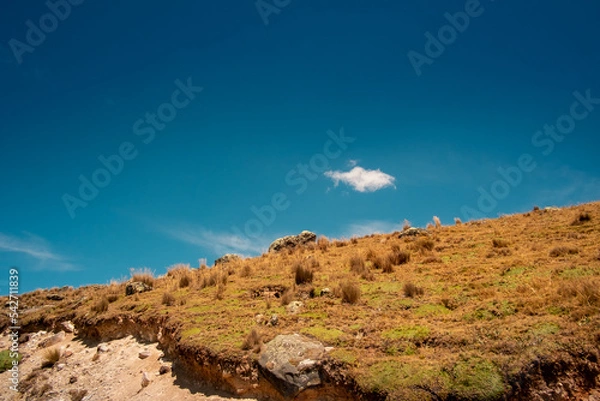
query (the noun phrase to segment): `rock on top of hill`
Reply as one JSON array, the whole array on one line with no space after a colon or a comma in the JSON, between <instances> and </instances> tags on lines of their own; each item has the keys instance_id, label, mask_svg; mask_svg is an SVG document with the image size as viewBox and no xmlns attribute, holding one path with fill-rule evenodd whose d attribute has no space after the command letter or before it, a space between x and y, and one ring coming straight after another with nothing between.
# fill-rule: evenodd
<instances>
[{"instance_id":1,"label":"rock on top of hill","mask_svg":"<svg viewBox=\"0 0 600 401\"><path fill-rule=\"evenodd\" d=\"M291 235L279 238L272 242L269 248L269 252L276 252L288 248L293 248L297 246L304 245L311 242L316 242L317 235L314 233L306 230L297 235Z\"/></svg>"},{"instance_id":2,"label":"rock on top of hill","mask_svg":"<svg viewBox=\"0 0 600 401\"><path fill-rule=\"evenodd\" d=\"M214 265L215 263L215 266L219 264L224 264L236 261L241 260L241 259L240 255L228 253L230 254L226 254L219 258L215 260Z\"/></svg>"},{"instance_id":3,"label":"rock on top of hill","mask_svg":"<svg viewBox=\"0 0 600 401\"><path fill-rule=\"evenodd\" d=\"M409 236L415 236L430 235L430 233L425 229L413 227L412 227L404 229L401 233L400 233L398 237L401 238Z\"/></svg>"}]
</instances>

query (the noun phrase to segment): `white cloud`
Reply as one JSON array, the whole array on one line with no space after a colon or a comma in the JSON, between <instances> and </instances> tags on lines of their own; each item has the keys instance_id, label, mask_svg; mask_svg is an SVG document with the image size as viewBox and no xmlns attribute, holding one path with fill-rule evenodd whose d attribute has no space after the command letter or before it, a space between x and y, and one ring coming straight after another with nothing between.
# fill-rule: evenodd
<instances>
[{"instance_id":1,"label":"white cloud","mask_svg":"<svg viewBox=\"0 0 600 401\"><path fill-rule=\"evenodd\" d=\"M401 231L402 225L398 223L392 223L387 221L377 220L369 220L352 223L343 228L342 236L346 238L357 237L361 237L372 234L378 234L391 233L395 231Z\"/></svg>"},{"instance_id":2,"label":"white cloud","mask_svg":"<svg viewBox=\"0 0 600 401\"><path fill-rule=\"evenodd\" d=\"M357 166L348 172L336 171L328 171L324 173L325 176L331 178L334 182L334 186L338 186L340 181L350 186L359 192L373 192L386 187L395 187L394 183L396 179L392 176L382 172L381 170L367 170L359 166Z\"/></svg>"},{"instance_id":3,"label":"white cloud","mask_svg":"<svg viewBox=\"0 0 600 401\"><path fill-rule=\"evenodd\" d=\"M265 251L270 243L263 239L253 239L227 232L214 232L201 227L158 227L160 231L174 239L193 245L203 247L209 249L215 253L221 255L228 253L234 253L247 256L259 254Z\"/></svg>"},{"instance_id":4,"label":"white cloud","mask_svg":"<svg viewBox=\"0 0 600 401\"><path fill-rule=\"evenodd\" d=\"M23 254L39 263L35 265L29 266L37 270L43 269L59 271L64 271L77 270L78 268L71 263L67 258L53 251L47 241L42 238L29 233L25 233L25 237L21 238L1 233L0 234L0 252L10 252Z\"/></svg>"},{"instance_id":5,"label":"white cloud","mask_svg":"<svg viewBox=\"0 0 600 401\"><path fill-rule=\"evenodd\" d=\"M350 159L349 161L348 159L347 165L350 167L354 167L358 164L358 160Z\"/></svg>"}]
</instances>

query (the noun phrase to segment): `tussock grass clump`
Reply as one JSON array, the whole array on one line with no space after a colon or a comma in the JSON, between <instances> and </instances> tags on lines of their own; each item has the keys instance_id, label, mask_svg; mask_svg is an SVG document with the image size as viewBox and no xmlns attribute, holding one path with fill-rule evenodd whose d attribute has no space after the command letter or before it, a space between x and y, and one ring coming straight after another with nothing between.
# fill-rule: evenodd
<instances>
[{"instance_id":1,"label":"tussock grass clump","mask_svg":"<svg viewBox=\"0 0 600 401\"><path fill-rule=\"evenodd\" d=\"M251 350L256 353L259 353L261 348L262 342L262 337L259 331L254 327L247 336L244 341L242 345L242 350Z\"/></svg>"},{"instance_id":2,"label":"tussock grass clump","mask_svg":"<svg viewBox=\"0 0 600 401\"><path fill-rule=\"evenodd\" d=\"M317 248L323 252L327 251L330 243L329 239L325 236L320 236L317 240Z\"/></svg>"},{"instance_id":3,"label":"tussock grass clump","mask_svg":"<svg viewBox=\"0 0 600 401\"><path fill-rule=\"evenodd\" d=\"M280 299L281 301L281 305L284 306L288 305L290 303L294 300L295 296L295 294L293 290L291 289L287 289L282 295Z\"/></svg>"},{"instance_id":4,"label":"tussock grass clump","mask_svg":"<svg viewBox=\"0 0 600 401\"><path fill-rule=\"evenodd\" d=\"M222 300L224 299L225 285L223 282L219 282L217 285L216 291L215 294L215 299L218 300Z\"/></svg>"},{"instance_id":5,"label":"tussock grass clump","mask_svg":"<svg viewBox=\"0 0 600 401\"><path fill-rule=\"evenodd\" d=\"M247 263L246 265L245 263L240 272L240 277L245 277L243 278L250 277L252 274L252 269L251 265Z\"/></svg>"},{"instance_id":6,"label":"tussock grass clump","mask_svg":"<svg viewBox=\"0 0 600 401\"><path fill-rule=\"evenodd\" d=\"M436 256L429 256L422 261L422 263L426 264L435 263L443 263L442 259L440 257Z\"/></svg>"},{"instance_id":7,"label":"tussock grass clump","mask_svg":"<svg viewBox=\"0 0 600 401\"><path fill-rule=\"evenodd\" d=\"M191 283L192 282L192 278L191 274L188 273L181 276L179 280L179 287L182 288L188 287Z\"/></svg>"},{"instance_id":8,"label":"tussock grass clump","mask_svg":"<svg viewBox=\"0 0 600 401\"><path fill-rule=\"evenodd\" d=\"M600 307L600 280L591 280L582 278L579 279L561 283L561 284L558 290L559 295L569 298L576 298L582 306L588 306L597 308Z\"/></svg>"},{"instance_id":9,"label":"tussock grass clump","mask_svg":"<svg viewBox=\"0 0 600 401\"><path fill-rule=\"evenodd\" d=\"M441 221L437 216L433 216L433 220L436 228L441 228L442 226Z\"/></svg>"},{"instance_id":10,"label":"tussock grass clump","mask_svg":"<svg viewBox=\"0 0 600 401\"><path fill-rule=\"evenodd\" d=\"M367 266L364 258L359 255L355 255L350 258L349 263L351 272L354 273L364 279L369 281L373 281L375 279L374 275Z\"/></svg>"},{"instance_id":11,"label":"tussock grass clump","mask_svg":"<svg viewBox=\"0 0 600 401\"><path fill-rule=\"evenodd\" d=\"M131 277L132 282L142 282L151 287L154 287L155 281L154 272L148 268L141 269L130 269Z\"/></svg>"},{"instance_id":12,"label":"tussock grass clump","mask_svg":"<svg viewBox=\"0 0 600 401\"><path fill-rule=\"evenodd\" d=\"M107 297L108 302L111 303L112 303L118 300L119 296L120 295L116 294L112 293L114 294L109 294Z\"/></svg>"},{"instance_id":13,"label":"tussock grass clump","mask_svg":"<svg viewBox=\"0 0 600 401\"><path fill-rule=\"evenodd\" d=\"M344 281L346 282L341 283L340 288L341 295L343 303L356 304L360 300L361 292L359 285L357 283L349 281Z\"/></svg>"},{"instance_id":14,"label":"tussock grass clump","mask_svg":"<svg viewBox=\"0 0 600 401\"><path fill-rule=\"evenodd\" d=\"M591 221L591 217L589 213L587 212L582 212L572 221L571 225L580 225L585 223Z\"/></svg>"},{"instance_id":15,"label":"tussock grass clump","mask_svg":"<svg viewBox=\"0 0 600 401\"><path fill-rule=\"evenodd\" d=\"M454 218L455 224L455 225L460 226L458 225L462 225L462 220L460 218L456 217Z\"/></svg>"},{"instance_id":16,"label":"tussock grass clump","mask_svg":"<svg viewBox=\"0 0 600 401\"><path fill-rule=\"evenodd\" d=\"M292 271L295 277L295 284L299 285L307 283L312 283L313 279L313 270L309 267L305 266L305 264L300 262L296 262L292 267Z\"/></svg>"},{"instance_id":17,"label":"tussock grass clump","mask_svg":"<svg viewBox=\"0 0 600 401\"><path fill-rule=\"evenodd\" d=\"M378 257L377 253L371 248L370 247L367 251L365 258L368 261L374 262Z\"/></svg>"},{"instance_id":18,"label":"tussock grass clump","mask_svg":"<svg viewBox=\"0 0 600 401\"><path fill-rule=\"evenodd\" d=\"M509 246L509 242L503 239L497 238L496 238L492 240L492 244L494 248L506 248Z\"/></svg>"},{"instance_id":19,"label":"tussock grass clump","mask_svg":"<svg viewBox=\"0 0 600 401\"><path fill-rule=\"evenodd\" d=\"M71 401L82 401L84 397L88 394L88 391L84 389L72 389L68 391L71 398Z\"/></svg>"},{"instance_id":20,"label":"tussock grass clump","mask_svg":"<svg viewBox=\"0 0 600 401\"><path fill-rule=\"evenodd\" d=\"M50 348L44 351L43 355L41 356L43 357L41 367L44 368L48 368L52 367L59 361L61 356L61 352L59 348L55 347L54 348Z\"/></svg>"},{"instance_id":21,"label":"tussock grass clump","mask_svg":"<svg viewBox=\"0 0 600 401\"><path fill-rule=\"evenodd\" d=\"M429 252L433 250L435 246L435 244L433 240L426 238L420 238L413 243L413 249L418 252L423 253Z\"/></svg>"},{"instance_id":22,"label":"tussock grass clump","mask_svg":"<svg viewBox=\"0 0 600 401\"><path fill-rule=\"evenodd\" d=\"M200 284L201 289L208 287L216 286L220 284L225 285L228 279L228 273L220 271L219 268L212 267L214 268L208 269L211 271L207 274L202 273L202 278Z\"/></svg>"},{"instance_id":23,"label":"tussock grass clump","mask_svg":"<svg viewBox=\"0 0 600 401\"><path fill-rule=\"evenodd\" d=\"M393 265L400 265L408 263L410 260L411 255L409 251L405 251L400 249L401 248L397 245L392 246L392 251L388 254L387 258L389 262Z\"/></svg>"},{"instance_id":24,"label":"tussock grass clump","mask_svg":"<svg viewBox=\"0 0 600 401\"><path fill-rule=\"evenodd\" d=\"M92 305L91 310L93 312L100 313L105 312L108 310L109 304L109 300L104 296L97 301Z\"/></svg>"},{"instance_id":25,"label":"tussock grass clump","mask_svg":"<svg viewBox=\"0 0 600 401\"><path fill-rule=\"evenodd\" d=\"M383 272L388 273L392 271L393 271L393 267L392 262L391 262L389 257L376 257L372 262L374 268L377 269L381 269Z\"/></svg>"},{"instance_id":26,"label":"tussock grass clump","mask_svg":"<svg viewBox=\"0 0 600 401\"><path fill-rule=\"evenodd\" d=\"M579 249L565 246L559 246L552 249L549 254L552 257L560 257L562 256L575 254L579 253Z\"/></svg>"},{"instance_id":27,"label":"tussock grass clump","mask_svg":"<svg viewBox=\"0 0 600 401\"><path fill-rule=\"evenodd\" d=\"M162 299L162 304L166 306L171 306L175 304L175 297L170 293L164 293Z\"/></svg>"},{"instance_id":28,"label":"tussock grass clump","mask_svg":"<svg viewBox=\"0 0 600 401\"><path fill-rule=\"evenodd\" d=\"M341 240L336 240L332 243L337 247L343 247L348 245L348 241L347 241L343 239Z\"/></svg>"},{"instance_id":29,"label":"tussock grass clump","mask_svg":"<svg viewBox=\"0 0 600 401\"><path fill-rule=\"evenodd\" d=\"M402 226L403 231L404 231L412 227L412 225L410 221L406 219L404 219L403 224L403 228Z\"/></svg>"},{"instance_id":30,"label":"tussock grass clump","mask_svg":"<svg viewBox=\"0 0 600 401\"><path fill-rule=\"evenodd\" d=\"M412 282L408 282L404 284L403 288L403 292L405 296L409 298L413 298L424 294L424 292L423 288L417 286L413 283Z\"/></svg>"}]
</instances>

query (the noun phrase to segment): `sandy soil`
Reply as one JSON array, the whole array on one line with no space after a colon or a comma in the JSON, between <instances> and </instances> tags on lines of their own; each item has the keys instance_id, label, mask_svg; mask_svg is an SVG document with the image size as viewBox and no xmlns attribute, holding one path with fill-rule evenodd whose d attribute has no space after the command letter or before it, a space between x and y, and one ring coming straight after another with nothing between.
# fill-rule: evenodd
<instances>
[{"instance_id":1,"label":"sandy soil","mask_svg":"<svg viewBox=\"0 0 600 401\"><path fill-rule=\"evenodd\" d=\"M87 394L80 400L87 401L155 400L160 401L202 401L207 400L216 401L235 400L230 396L214 391L186 378L184 374L173 368L172 361L165 358L155 343L141 343L131 337L104 343L87 343L67 333L63 341L49 347L41 347L40 343L53 335L39 331L29 341L20 345L20 351L25 355L19 366L20 380L24 381L30 373L40 368L44 359L44 353L50 348L57 347L63 350L61 360L51 368L42 369L36 379L30 381L33 385L27 396L9 389L11 372L0 373L0 400L25 400L72 401L72 390L86 390ZM9 349L9 338L5 335L0 337L0 349ZM151 382L142 388L142 380L144 372ZM168 373L158 374L162 365L170 368ZM144 359L139 358L140 352L148 351L150 356ZM107 348L106 352L98 352L99 348ZM39 394L42 388L46 388L43 394ZM38 394L31 396L31 390Z\"/></svg>"}]
</instances>

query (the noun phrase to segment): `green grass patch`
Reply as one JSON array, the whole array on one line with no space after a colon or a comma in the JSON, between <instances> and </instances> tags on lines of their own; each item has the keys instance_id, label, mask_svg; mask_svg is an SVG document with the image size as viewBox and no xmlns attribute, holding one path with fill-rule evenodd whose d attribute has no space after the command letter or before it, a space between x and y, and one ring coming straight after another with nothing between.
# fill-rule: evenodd
<instances>
[{"instance_id":1,"label":"green grass patch","mask_svg":"<svg viewBox=\"0 0 600 401\"><path fill-rule=\"evenodd\" d=\"M343 338L346 334L342 331L337 329L331 329L320 326L314 326L301 329L301 333L309 335L314 337L326 343L334 344L338 344L342 343Z\"/></svg>"},{"instance_id":2,"label":"green grass patch","mask_svg":"<svg viewBox=\"0 0 600 401\"><path fill-rule=\"evenodd\" d=\"M421 306L420 306L414 310L415 316L422 317L428 317L445 315L451 312L449 309L442 305L432 304L426 304Z\"/></svg>"},{"instance_id":3,"label":"green grass patch","mask_svg":"<svg viewBox=\"0 0 600 401\"><path fill-rule=\"evenodd\" d=\"M11 356L11 351L9 350L5 350L0 352L0 373L4 372L7 370L11 369L13 366L13 361L21 361L22 357L22 355L21 354L17 354L17 358L13 359Z\"/></svg>"},{"instance_id":4,"label":"green grass patch","mask_svg":"<svg viewBox=\"0 0 600 401\"><path fill-rule=\"evenodd\" d=\"M353 366L357 365L357 363L358 359L356 355L349 351L345 349L341 348L337 348L332 351L329 354L331 357L338 360Z\"/></svg>"},{"instance_id":5,"label":"green grass patch","mask_svg":"<svg viewBox=\"0 0 600 401\"><path fill-rule=\"evenodd\" d=\"M422 341L428 338L430 334L430 330L428 327L417 325L403 325L384 332L383 331L382 336L384 339L397 340Z\"/></svg>"},{"instance_id":6,"label":"green grass patch","mask_svg":"<svg viewBox=\"0 0 600 401\"><path fill-rule=\"evenodd\" d=\"M203 331L199 328L191 328L182 332L182 339L189 338L197 335Z\"/></svg>"},{"instance_id":7,"label":"green grass patch","mask_svg":"<svg viewBox=\"0 0 600 401\"><path fill-rule=\"evenodd\" d=\"M555 323L551 322L545 322L543 323L537 324L531 331L531 333L537 336L545 336L557 334L560 330L560 326Z\"/></svg>"},{"instance_id":8,"label":"green grass patch","mask_svg":"<svg viewBox=\"0 0 600 401\"><path fill-rule=\"evenodd\" d=\"M452 383L451 388L456 398L473 400L490 401L499 399L506 391L504 382L502 376L496 367L492 362L478 358L471 358L457 362L452 370Z\"/></svg>"}]
</instances>

